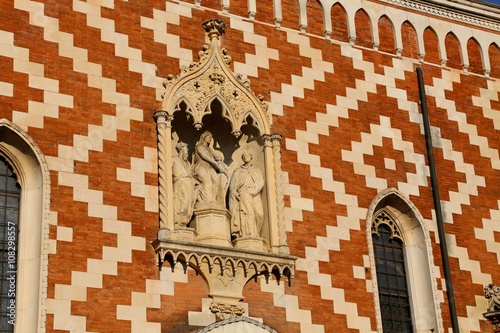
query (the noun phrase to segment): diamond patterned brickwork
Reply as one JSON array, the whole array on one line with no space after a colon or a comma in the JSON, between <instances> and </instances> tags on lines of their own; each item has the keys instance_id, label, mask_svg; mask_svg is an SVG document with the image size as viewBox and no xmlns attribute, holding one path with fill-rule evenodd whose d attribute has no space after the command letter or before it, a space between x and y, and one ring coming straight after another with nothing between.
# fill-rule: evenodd
<instances>
[{"instance_id":1,"label":"diamond patterned brickwork","mask_svg":"<svg viewBox=\"0 0 500 333\"><path fill-rule=\"evenodd\" d=\"M254 91L268 101L274 131L283 135L282 165L284 169L287 237L291 254L299 257L292 286L250 282L244 290L246 314L281 332L373 332L377 330L366 235L366 213L372 200L380 191L393 186L416 206L430 232L444 327L447 332L450 325L436 230L414 66L423 65L443 207L461 332L491 332L482 315L486 308L482 285L500 281L500 228L499 173L500 82L493 67L489 79L482 74L486 63L476 54L467 56L470 73L462 72L460 49L475 50L466 43L471 34L478 35L475 47L498 52L490 45L499 32L430 15L423 24L419 12L408 13L416 35L406 43L401 36L401 7L392 7L380 22L382 1L365 1L362 14L354 1L340 1L332 11L331 40L324 39L319 4L281 3L282 29L277 29L272 5L258 3L254 21L246 19L249 9L224 1L229 16L221 14L221 1L176 2L127 0L42 2L19 0L0 2L0 10L7 19L0 20L0 114L28 132L46 156L51 172L51 203L52 219L48 282L46 332L108 332L166 332L194 331L214 321L207 308L207 290L200 276L165 267L160 273L150 242L155 239L158 220L157 207L156 136L152 110L159 105L162 80L194 60L205 41L201 23L207 18L220 17L229 25L222 42L233 59L234 71L249 76ZM418 42L427 35L443 43L449 27L460 36L446 47L449 68L443 67L435 40L425 42L429 52L420 64ZM369 21L378 23L380 52L373 49L368 31L357 27ZM395 42L383 39L392 22ZM392 45L403 48L402 58L397 57ZM435 35L425 30L427 24L434 27Z\"/></svg>"}]
</instances>

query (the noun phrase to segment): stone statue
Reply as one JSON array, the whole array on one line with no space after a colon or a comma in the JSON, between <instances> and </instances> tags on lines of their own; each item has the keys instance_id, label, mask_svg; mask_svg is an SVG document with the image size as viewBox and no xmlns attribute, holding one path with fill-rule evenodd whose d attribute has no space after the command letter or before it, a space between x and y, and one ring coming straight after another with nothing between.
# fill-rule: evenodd
<instances>
[{"instance_id":1,"label":"stone statue","mask_svg":"<svg viewBox=\"0 0 500 333\"><path fill-rule=\"evenodd\" d=\"M499 287L494 284L489 284L484 287L485 298L489 299L488 300L488 306L487 311L489 312L500 311L500 287Z\"/></svg>"},{"instance_id":2,"label":"stone statue","mask_svg":"<svg viewBox=\"0 0 500 333\"><path fill-rule=\"evenodd\" d=\"M225 208L225 188L227 181L227 167L223 161L224 157L222 152L214 150L210 146L214 137L208 130L200 135L200 140L196 143L194 161L194 170L196 179L199 181L198 192L198 196L196 204L196 208Z\"/></svg>"},{"instance_id":3,"label":"stone statue","mask_svg":"<svg viewBox=\"0 0 500 333\"><path fill-rule=\"evenodd\" d=\"M232 216L231 225L232 231L232 235L237 238L250 236L253 237L261 237L261 232L264 221L264 213L261 195L264 185L264 179L260 170L254 167L251 163L253 159L252 153L244 152L242 158L244 164L234 171L231 180L229 188L229 209Z\"/></svg>"},{"instance_id":4,"label":"stone statue","mask_svg":"<svg viewBox=\"0 0 500 333\"><path fill-rule=\"evenodd\" d=\"M196 195L195 190L195 180L192 172L190 163L188 161L188 148L187 144L183 142L179 142L176 146L177 155L173 155L172 173L173 177L174 223L175 228L182 227L186 227L192 217Z\"/></svg>"}]
</instances>

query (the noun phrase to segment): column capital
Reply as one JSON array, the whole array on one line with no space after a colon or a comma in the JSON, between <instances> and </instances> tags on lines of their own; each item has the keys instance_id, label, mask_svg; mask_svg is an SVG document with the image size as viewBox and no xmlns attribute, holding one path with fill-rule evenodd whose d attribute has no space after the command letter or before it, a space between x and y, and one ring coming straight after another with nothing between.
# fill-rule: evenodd
<instances>
[{"instance_id":1,"label":"column capital","mask_svg":"<svg viewBox=\"0 0 500 333\"><path fill-rule=\"evenodd\" d=\"M153 116L158 125L166 123L165 124L170 127L171 125L171 123L174 118L174 116L169 114L167 111L161 110L156 110Z\"/></svg>"}]
</instances>

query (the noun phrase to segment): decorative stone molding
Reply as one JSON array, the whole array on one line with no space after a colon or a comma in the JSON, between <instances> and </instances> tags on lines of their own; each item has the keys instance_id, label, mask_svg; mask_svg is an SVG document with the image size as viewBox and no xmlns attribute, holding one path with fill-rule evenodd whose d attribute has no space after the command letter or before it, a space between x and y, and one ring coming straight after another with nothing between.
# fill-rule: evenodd
<instances>
[{"instance_id":1,"label":"decorative stone molding","mask_svg":"<svg viewBox=\"0 0 500 333\"><path fill-rule=\"evenodd\" d=\"M388 206L383 208L374 214L371 230L371 233L378 235L378 229L381 224L387 225L391 230L391 234L392 238L397 238L403 242L404 241L400 231L395 222L396 219L391 212L392 207Z\"/></svg>"},{"instance_id":2,"label":"decorative stone molding","mask_svg":"<svg viewBox=\"0 0 500 333\"><path fill-rule=\"evenodd\" d=\"M269 117L267 113L268 106L260 95L254 95L248 79L230 70L231 58L221 46L221 38L227 26L221 19L212 19L202 23L210 43L199 52L199 61L181 69L177 76L169 75L164 84L165 89L161 109L153 114L157 124L158 140L159 211L158 239L151 243L159 257L160 268L165 261L169 262L172 268L179 262L185 267L191 267L203 276L208 285L213 302L210 309L222 319L242 315L243 309L239 304L243 298L242 289L249 280L259 275L275 275L278 280L284 276L289 281L293 277L295 257L290 256L286 238L284 215L283 177L281 167L281 135L271 133Z\"/></svg>"},{"instance_id":3,"label":"decorative stone molding","mask_svg":"<svg viewBox=\"0 0 500 333\"><path fill-rule=\"evenodd\" d=\"M432 4L428 2L409 0L380 0L384 2L393 4L410 9L416 10L424 13L438 16L486 28L496 30L500 30L500 22L484 17L484 13L479 10L477 14L474 14L474 8L469 5L467 9L473 12L462 13L462 10L454 9L448 6L444 3L441 5Z\"/></svg>"},{"instance_id":4,"label":"decorative stone molding","mask_svg":"<svg viewBox=\"0 0 500 333\"><path fill-rule=\"evenodd\" d=\"M236 327L244 327L251 330L251 332L259 333L262 332L277 333L277 331L253 319L246 317L237 317L219 321L208 326L197 332L198 333L221 332L228 332L224 329L227 327L234 332ZM247 332L247 330L240 330L242 331Z\"/></svg>"},{"instance_id":5,"label":"decorative stone molding","mask_svg":"<svg viewBox=\"0 0 500 333\"><path fill-rule=\"evenodd\" d=\"M496 333L500 332L500 288L494 284L489 284L484 287L484 291L485 297L488 301L487 311L482 314L487 320L491 322L494 332Z\"/></svg>"}]
</instances>

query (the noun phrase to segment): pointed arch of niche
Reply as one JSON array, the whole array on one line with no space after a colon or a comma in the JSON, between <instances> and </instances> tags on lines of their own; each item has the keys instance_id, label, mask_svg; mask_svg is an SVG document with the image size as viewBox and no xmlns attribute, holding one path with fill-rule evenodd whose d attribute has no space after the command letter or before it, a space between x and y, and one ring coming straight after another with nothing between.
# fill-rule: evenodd
<instances>
[{"instance_id":1,"label":"pointed arch of niche","mask_svg":"<svg viewBox=\"0 0 500 333\"><path fill-rule=\"evenodd\" d=\"M165 83L161 110L155 112L158 138L159 218L158 238L152 244L159 257L160 269L164 261L168 261L173 269L178 261L186 268L191 267L203 276L209 287L213 301L211 308L221 318L229 318L243 314L243 308L239 305L244 285L256 275L275 275L279 281L282 276L290 282L294 272L295 257L291 256L286 242L280 144L282 135L272 133L267 108L262 96L254 94L250 87L250 81L241 75L233 73L230 68L231 58L221 46L221 40L227 26L221 19L211 19L203 23L208 42L199 53L199 61L181 69L177 76L169 75Z\"/></svg>"},{"instance_id":2,"label":"pointed arch of niche","mask_svg":"<svg viewBox=\"0 0 500 333\"><path fill-rule=\"evenodd\" d=\"M246 317L242 316L240 317L232 318L216 322L208 326L197 332L198 333L213 333L236 332L243 332L266 333L278 333L277 331L266 325L253 319Z\"/></svg>"},{"instance_id":3,"label":"pointed arch of niche","mask_svg":"<svg viewBox=\"0 0 500 333\"><path fill-rule=\"evenodd\" d=\"M50 174L44 155L35 142L25 131L7 119L0 119L0 154L13 168L21 188L21 194L19 206L19 217L16 290L16 314L14 332L40 332L45 330L45 305L47 296L48 248L47 244L49 236Z\"/></svg>"},{"instance_id":4,"label":"pointed arch of niche","mask_svg":"<svg viewBox=\"0 0 500 333\"><path fill-rule=\"evenodd\" d=\"M438 332L444 332L439 300L443 297L438 294L430 236L423 222L423 218L413 204L394 188L390 188L380 192L370 205L367 216L367 237L376 313L377 331L383 332L382 320L373 241L372 234L376 234L380 224L384 224L390 228L393 237L400 240L403 244L403 252L410 303L410 307L413 326L413 330L417 332L431 331Z\"/></svg>"}]
</instances>

